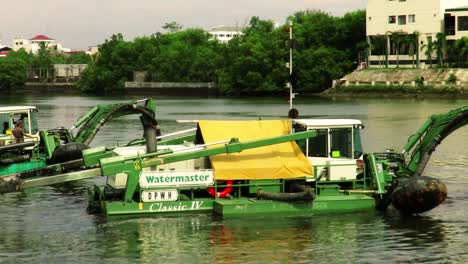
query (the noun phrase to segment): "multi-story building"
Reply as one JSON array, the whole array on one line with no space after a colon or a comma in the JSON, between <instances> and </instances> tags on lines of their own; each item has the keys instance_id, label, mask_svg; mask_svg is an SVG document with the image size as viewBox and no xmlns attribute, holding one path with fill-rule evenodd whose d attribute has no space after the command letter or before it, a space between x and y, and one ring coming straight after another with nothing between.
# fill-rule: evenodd
<instances>
[{"instance_id":1,"label":"multi-story building","mask_svg":"<svg viewBox=\"0 0 468 264\"><path fill-rule=\"evenodd\" d=\"M437 37L446 36L446 41L456 40L468 35L468 0L368 0L366 12L366 28L368 39L370 46L368 60L369 66L373 67L385 65L393 66L397 65L401 66L416 65L423 67L428 63L432 63L436 56L426 57L428 46L432 46Z\"/></svg>"},{"instance_id":2,"label":"multi-story building","mask_svg":"<svg viewBox=\"0 0 468 264\"><path fill-rule=\"evenodd\" d=\"M26 39L19 37L13 39L13 50L18 51L16 50L23 49L27 52L37 53L39 50L42 43L44 44L46 48L57 51L62 52L67 52L71 50L68 48L64 48L61 44L56 42L56 40L48 37L44 35L38 35L30 39Z\"/></svg>"},{"instance_id":3,"label":"multi-story building","mask_svg":"<svg viewBox=\"0 0 468 264\"><path fill-rule=\"evenodd\" d=\"M241 27L229 27L222 26L218 27L213 27L208 33L211 35L212 39L217 39L218 41L226 43L227 42L234 38L239 36L243 34L242 32L243 28Z\"/></svg>"}]
</instances>

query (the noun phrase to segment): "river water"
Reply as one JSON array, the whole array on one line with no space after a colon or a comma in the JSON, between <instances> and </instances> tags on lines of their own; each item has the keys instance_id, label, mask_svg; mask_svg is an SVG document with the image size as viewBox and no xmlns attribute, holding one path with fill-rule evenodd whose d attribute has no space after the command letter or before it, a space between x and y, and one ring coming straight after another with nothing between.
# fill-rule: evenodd
<instances>
[{"instance_id":1,"label":"river water","mask_svg":"<svg viewBox=\"0 0 468 264\"><path fill-rule=\"evenodd\" d=\"M95 263L104 259L108 263L374 263L463 263L468 261L468 142L468 130L465 126L448 137L435 152L424 174L441 178L447 185L450 195L441 206L420 216L403 217L391 209L384 213L374 212L266 218L230 219L224 220L214 219L209 215L188 215L181 217L138 218L134 219L107 219L86 213L85 191L95 183L102 184L104 179L100 178L59 186L39 188L0 196L0 263ZM380 151L389 148L400 150L407 140L431 114L444 112L468 104L468 100L433 99L429 100L405 99L347 99L301 98L294 102L302 117L357 118L367 126L363 133L363 145L367 152ZM175 119L269 119L287 116L288 103L280 98L235 99L177 98L157 97L157 117L164 133L192 127L191 124L178 125ZM71 127L75 120L96 104L106 104L139 98L131 97L92 97L48 95L9 95L1 94L0 105L36 105L39 110L38 117L41 130L60 126ZM125 117L105 124L92 144L96 146L126 141L142 136L139 121L133 117Z\"/></svg>"}]
</instances>

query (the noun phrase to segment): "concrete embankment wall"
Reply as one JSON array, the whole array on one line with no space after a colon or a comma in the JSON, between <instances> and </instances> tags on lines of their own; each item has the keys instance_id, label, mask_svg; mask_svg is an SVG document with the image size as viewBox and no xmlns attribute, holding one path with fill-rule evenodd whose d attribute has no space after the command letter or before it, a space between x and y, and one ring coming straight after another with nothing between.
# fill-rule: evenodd
<instances>
[{"instance_id":1,"label":"concrete embankment wall","mask_svg":"<svg viewBox=\"0 0 468 264\"><path fill-rule=\"evenodd\" d=\"M370 69L366 70L361 70L352 72L341 79L341 83L345 85L377 84L394 85L414 85L417 78L423 77L426 85L432 85L437 86L442 85L446 85L451 74L456 75L456 82L452 84L457 86L468 87L468 69L400 69L402 70L394 69Z\"/></svg>"}]
</instances>

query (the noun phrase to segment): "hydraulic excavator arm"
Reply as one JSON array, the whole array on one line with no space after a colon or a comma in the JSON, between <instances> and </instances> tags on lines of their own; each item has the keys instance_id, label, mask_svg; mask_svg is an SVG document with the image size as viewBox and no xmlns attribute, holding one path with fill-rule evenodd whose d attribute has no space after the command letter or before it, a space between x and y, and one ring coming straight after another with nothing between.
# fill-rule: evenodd
<instances>
[{"instance_id":1,"label":"hydraulic excavator arm","mask_svg":"<svg viewBox=\"0 0 468 264\"><path fill-rule=\"evenodd\" d=\"M149 126L157 126L157 122L155 119L155 104L153 100L149 98L146 98L141 100L115 104L105 105L100 105L96 106L87 113L78 119L69 131L79 128L75 136L71 136L72 141L89 145L99 130L105 123L111 119L126 115L135 114L141 114L141 120L144 127Z\"/></svg>"},{"instance_id":2,"label":"hydraulic excavator arm","mask_svg":"<svg viewBox=\"0 0 468 264\"><path fill-rule=\"evenodd\" d=\"M421 213L429 210L437 206L445 200L447 196L447 189L444 183L438 179L426 176L421 176L433 152L436 148L446 137L459 128L468 124L468 106L464 106L444 114L434 115L429 118L414 135L411 136L403 148L402 153L389 152L368 154L367 158L371 174L378 189L379 199L376 207L380 210L384 210L392 203L394 207L403 212L408 213ZM409 154L409 159L407 162L404 155Z\"/></svg>"},{"instance_id":3,"label":"hydraulic excavator arm","mask_svg":"<svg viewBox=\"0 0 468 264\"><path fill-rule=\"evenodd\" d=\"M6 158L2 157L0 164L0 190L2 183L8 182L12 179L24 179L46 175L55 175L79 168L83 165L82 150L89 148L89 144L104 124L111 119L126 115L135 114L139 114L145 135L145 140L139 140L140 144L146 143L150 152L155 151L156 139L158 134L157 123L155 116L155 104L152 99L146 98L145 99L116 104L104 105L100 105L95 107L77 120L71 129L59 128L40 132L41 138L41 144L33 150L35 156L33 160L30 155L20 155L16 152L11 152L11 157ZM10 148L14 150L20 148L27 147L26 143L21 143L20 145L16 144L9 146L3 147L2 151L10 151ZM76 135L73 135L73 129L78 128Z\"/></svg>"},{"instance_id":4,"label":"hydraulic excavator arm","mask_svg":"<svg viewBox=\"0 0 468 264\"><path fill-rule=\"evenodd\" d=\"M421 175L429 160L433 151L446 137L459 128L468 124L468 106L464 106L457 109L455 109L445 114L433 115L426 121L416 133L410 137L407 143L403 148L402 154L410 153L410 159L406 166L407 171L409 175L417 176Z\"/></svg>"}]
</instances>

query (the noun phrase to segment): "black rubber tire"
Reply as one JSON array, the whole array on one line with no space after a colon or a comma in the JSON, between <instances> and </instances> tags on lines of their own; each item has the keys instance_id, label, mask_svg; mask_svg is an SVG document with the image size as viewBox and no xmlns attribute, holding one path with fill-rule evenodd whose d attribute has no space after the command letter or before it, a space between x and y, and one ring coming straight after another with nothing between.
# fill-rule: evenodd
<instances>
[{"instance_id":1,"label":"black rubber tire","mask_svg":"<svg viewBox=\"0 0 468 264\"><path fill-rule=\"evenodd\" d=\"M53 153L51 158L49 164L53 164L60 163L73 160L82 159L82 150L87 149L90 147L82 143L72 142L67 144L57 147Z\"/></svg>"}]
</instances>

